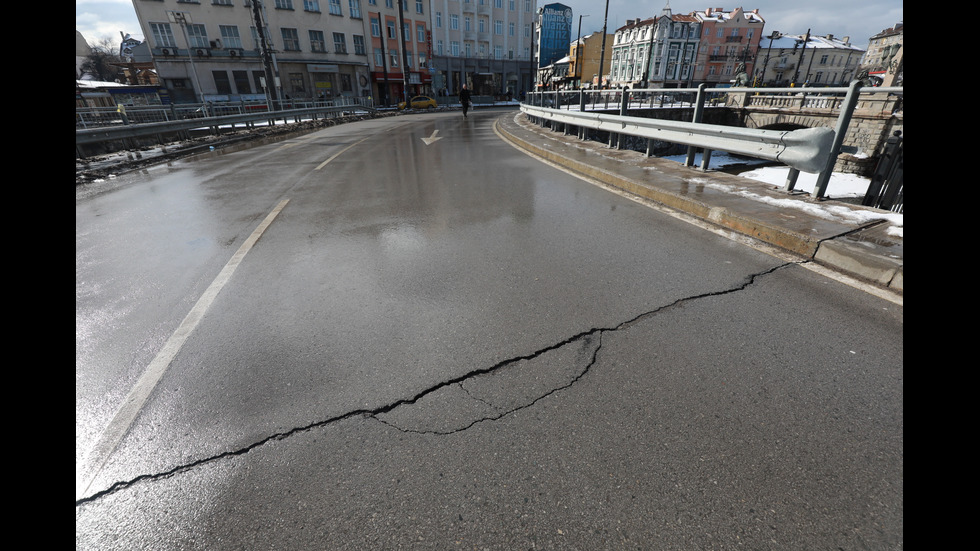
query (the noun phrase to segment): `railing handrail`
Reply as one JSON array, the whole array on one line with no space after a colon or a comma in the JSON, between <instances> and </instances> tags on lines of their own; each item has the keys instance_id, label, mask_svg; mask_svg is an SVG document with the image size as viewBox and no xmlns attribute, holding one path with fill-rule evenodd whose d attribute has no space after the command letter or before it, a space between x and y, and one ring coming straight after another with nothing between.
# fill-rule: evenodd
<instances>
[{"instance_id":1,"label":"railing handrail","mask_svg":"<svg viewBox=\"0 0 980 551\"><path fill-rule=\"evenodd\" d=\"M165 134L196 129L279 119L310 117L321 114L356 111L375 112L375 108L359 105L347 105L343 106L328 106L254 113L194 118L175 121L135 124L88 129L76 129L76 146L107 141Z\"/></svg>"},{"instance_id":2,"label":"railing handrail","mask_svg":"<svg viewBox=\"0 0 980 551\"><path fill-rule=\"evenodd\" d=\"M841 150L843 137L861 95L884 94L903 95L903 87L862 87L858 81L852 81L848 87L812 88L808 87L768 88L741 87L709 88L704 85L694 88L662 88L585 90L532 92L528 97L529 103L522 103L521 108L526 115L561 124L606 131L612 134L626 135L681 144L694 148L715 149L783 163L792 168L785 189L792 190L799 171L819 173L814 197L822 198L836 159ZM839 111L837 123L834 129L822 127L788 131L760 130L700 123L701 113L710 95L747 96L761 92L772 94L789 94L795 97L842 94L841 101L830 102L832 110ZM628 109L632 108L636 96L644 100L649 96L688 95L696 92L696 97L690 105L695 108L692 122L682 122L627 116ZM603 99L608 106L610 98L618 102L619 116L586 109L586 94ZM577 110L573 110L572 102L563 103L563 95L574 94L578 96ZM688 164L693 158L693 149L689 149ZM561 109L561 105L568 105L568 109Z\"/></svg>"}]
</instances>

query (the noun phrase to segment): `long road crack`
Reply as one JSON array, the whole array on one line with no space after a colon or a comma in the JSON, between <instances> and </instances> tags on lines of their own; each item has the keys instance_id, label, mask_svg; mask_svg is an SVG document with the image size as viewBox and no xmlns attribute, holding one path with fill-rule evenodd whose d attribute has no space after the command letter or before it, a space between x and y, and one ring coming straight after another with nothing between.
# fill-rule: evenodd
<instances>
[{"instance_id":1,"label":"long road crack","mask_svg":"<svg viewBox=\"0 0 980 551\"><path fill-rule=\"evenodd\" d=\"M503 360L491 366L475 369L457 377L446 380L421 391L412 397L400 399L373 409L357 409L319 421L268 436L249 445L176 466L163 472L144 474L128 480L115 482L106 489L76 500L76 506L87 504L140 483L166 479L207 464L246 454L267 444L354 418L370 418L404 432L447 435L464 431L482 422L497 420L532 406L573 386L587 376L598 360L604 334L624 330L649 318L697 300L739 292L754 284L757 279L787 267L810 262L810 260L783 263L746 277L742 282L730 288L681 298L613 326L592 328L530 353ZM518 367L555 354L561 361L547 362L558 367L535 388L531 385L515 397L512 377L535 375L534 371ZM486 411L480 412L478 407L463 415L446 415L438 427L431 426L435 421L426 414L432 411L446 411L446 403L459 405L462 396Z\"/></svg>"}]
</instances>

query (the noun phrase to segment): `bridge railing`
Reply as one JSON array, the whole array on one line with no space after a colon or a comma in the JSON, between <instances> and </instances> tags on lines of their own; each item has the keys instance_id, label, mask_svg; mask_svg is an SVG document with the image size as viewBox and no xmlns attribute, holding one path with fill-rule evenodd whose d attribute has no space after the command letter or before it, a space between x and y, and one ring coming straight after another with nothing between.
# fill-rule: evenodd
<instances>
[{"instance_id":1,"label":"bridge railing","mask_svg":"<svg viewBox=\"0 0 980 551\"><path fill-rule=\"evenodd\" d=\"M207 129L213 134L217 134L221 127L234 127L239 124L249 127L258 123L275 124L279 121L287 122L336 117L349 113L362 113L375 112L375 108L356 104L337 106L324 104L319 106L285 110L231 114L211 116L188 116L174 120L169 120L136 124L125 124L92 128L76 129L76 155L80 158L86 157L84 147L109 142L124 142L137 139L150 139L160 143L166 143L169 136L182 134L192 130Z\"/></svg>"},{"instance_id":2,"label":"bridge railing","mask_svg":"<svg viewBox=\"0 0 980 551\"><path fill-rule=\"evenodd\" d=\"M234 115L311 110L335 107L371 107L370 98L339 97L328 101L290 100L282 100L280 110L271 109L267 102L257 101L214 102L183 104L155 105L94 108L76 108L76 130L81 129L137 124L154 123Z\"/></svg>"},{"instance_id":3,"label":"bridge railing","mask_svg":"<svg viewBox=\"0 0 980 551\"><path fill-rule=\"evenodd\" d=\"M760 130L700 123L704 109L715 105L742 106L749 103L763 91L756 88L707 88L704 84L695 89L644 89L554 91L531 93L521 107L523 112L540 123L562 127L567 134L570 128L577 128L579 137L586 140L587 129L609 132L609 146L622 147L623 135L687 145L688 149L685 166L692 166L698 149L704 149L701 168L708 168L711 149L784 163L791 168L784 189L789 192L794 188L800 171L819 174L813 196L817 198L823 197L850 121L862 94L867 98L872 94L884 97L893 94L901 98L902 88L862 88L861 82L855 81L848 88L822 88L804 92L799 88L769 88L764 90L765 96L772 98L769 105L785 100L788 105L807 105L832 110L839 115L834 128L814 128L788 131ZM629 110L668 107L693 107L692 122L683 122L628 116ZM609 114L609 110L618 108L618 114Z\"/></svg>"}]
</instances>

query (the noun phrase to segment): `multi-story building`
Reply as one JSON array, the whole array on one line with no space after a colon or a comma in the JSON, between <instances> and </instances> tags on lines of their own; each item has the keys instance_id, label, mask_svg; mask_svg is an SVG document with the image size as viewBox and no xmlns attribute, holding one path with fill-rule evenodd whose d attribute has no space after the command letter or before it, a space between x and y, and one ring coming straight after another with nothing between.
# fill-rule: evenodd
<instances>
[{"instance_id":1,"label":"multi-story building","mask_svg":"<svg viewBox=\"0 0 980 551\"><path fill-rule=\"evenodd\" d=\"M710 86L731 84L741 63L749 76L753 74L765 23L758 9L747 11L737 8L729 12L721 8L710 8L692 14L700 23L700 46L696 57L693 83L705 83Z\"/></svg>"},{"instance_id":2,"label":"multi-story building","mask_svg":"<svg viewBox=\"0 0 980 551\"><path fill-rule=\"evenodd\" d=\"M429 70L432 54L430 46L431 34L429 23L429 0L400 0L400 7L395 0L366 0L366 15L369 27L370 49L369 61L373 95L381 105L391 105L400 101L407 101L411 96L432 93L432 77ZM360 0L348 0L351 11Z\"/></svg>"},{"instance_id":3,"label":"multi-story building","mask_svg":"<svg viewBox=\"0 0 980 551\"><path fill-rule=\"evenodd\" d=\"M456 94L464 83L478 95L517 94L531 89L534 77L532 41L536 10L536 0L429 0L432 57L431 58L432 85L437 95Z\"/></svg>"},{"instance_id":4,"label":"multi-story building","mask_svg":"<svg viewBox=\"0 0 980 551\"><path fill-rule=\"evenodd\" d=\"M765 37L761 44L762 48L757 58L753 74L753 84L759 86L846 86L856 75L864 51L852 45L847 36L839 39L831 35L822 36L800 35L785 35L777 32Z\"/></svg>"},{"instance_id":5,"label":"multi-story building","mask_svg":"<svg viewBox=\"0 0 980 551\"><path fill-rule=\"evenodd\" d=\"M664 8L654 24L653 35L653 53L649 60L648 74L650 86L665 88L682 88L692 86L699 77L696 64L701 43L701 35L702 21L693 14L672 14L669 6Z\"/></svg>"},{"instance_id":6,"label":"multi-story building","mask_svg":"<svg viewBox=\"0 0 980 551\"><path fill-rule=\"evenodd\" d=\"M571 42L571 28L573 15L570 7L559 3L551 3L544 6L538 10L534 26L534 43L536 47L534 54L536 73L536 87L542 87L551 86L555 81L550 76L553 71L553 64L559 60L568 56Z\"/></svg>"},{"instance_id":7,"label":"multi-story building","mask_svg":"<svg viewBox=\"0 0 980 551\"><path fill-rule=\"evenodd\" d=\"M374 0L278 0L261 2L256 0L134 0L133 4L162 82L175 102L270 98L330 98L338 96L371 96L369 54L361 4Z\"/></svg>"},{"instance_id":8,"label":"multi-story building","mask_svg":"<svg viewBox=\"0 0 980 551\"><path fill-rule=\"evenodd\" d=\"M569 73L571 77L569 87L597 87L599 83L598 74L601 59L605 61L607 67L612 57L613 46L615 37L612 33L605 36L604 42L602 32L596 32L580 38L571 44L569 53L570 61ZM602 51L605 44L605 52Z\"/></svg>"},{"instance_id":9,"label":"multi-story building","mask_svg":"<svg viewBox=\"0 0 980 551\"><path fill-rule=\"evenodd\" d=\"M648 19L628 19L625 25L616 30L613 38L609 65L608 82L611 87L647 87L649 76L649 61L653 53L653 42L655 17Z\"/></svg>"},{"instance_id":10,"label":"multi-story building","mask_svg":"<svg viewBox=\"0 0 980 551\"><path fill-rule=\"evenodd\" d=\"M879 78L881 85L886 86L901 85L903 80L904 49L903 42L904 33L902 22L894 27L887 29L871 37L868 48L862 60L860 69L868 72L870 76Z\"/></svg>"}]
</instances>

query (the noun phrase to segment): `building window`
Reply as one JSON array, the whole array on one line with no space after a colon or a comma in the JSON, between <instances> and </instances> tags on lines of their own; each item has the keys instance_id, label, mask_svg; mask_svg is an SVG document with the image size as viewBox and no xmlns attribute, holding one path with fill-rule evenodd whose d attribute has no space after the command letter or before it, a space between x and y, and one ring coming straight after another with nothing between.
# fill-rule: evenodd
<instances>
[{"instance_id":1,"label":"building window","mask_svg":"<svg viewBox=\"0 0 980 551\"><path fill-rule=\"evenodd\" d=\"M337 33L333 33L334 49L335 53L346 54L347 52L346 41L344 33Z\"/></svg>"},{"instance_id":2,"label":"building window","mask_svg":"<svg viewBox=\"0 0 980 551\"><path fill-rule=\"evenodd\" d=\"M350 17L352 18L361 19L360 5L359 4L360 0L349 0Z\"/></svg>"},{"instance_id":3,"label":"building window","mask_svg":"<svg viewBox=\"0 0 980 551\"><path fill-rule=\"evenodd\" d=\"M426 33L424 24L417 24L417 41L423 44L426 40Z\"/></svg>"},{"instance_id":4,"label":"building window","mask_svg":"<svg viewBox=\"0 0 980 551\"><path fill-rule=\"evenodd\" d=\"M391 20L386 21L388 39L395 39L396 37L395 22Z\"/></svg>"},{"instance_id":5,"label":"building window","mask_svg":"<svg viewBox=\"0 0 980 551\"><path fill-rule=\"evenodd\" d=\"M365 42L363 35L353 35L354 50L356 55L366 55Z\"/></svg>"},{"instance_id":6,"label":"building window","mask_svg":"<svg viewBox=\"0 0 980 551\"><path fill-rule=\"evenodd\" d=\"M419 15L424 13L423 8L423 0L416 0L416 11Z\"/></svg>"},{"instance_id":7,"label":"building window","mask_svg":"<svg viewBox=\"0 0 980 551\"><path fill-rule=\"evenodd\" d=\"M305 95L305 88L304 81L302 73L290 73L288 78L289 78L290 87L294 95L301 96Z\"/></svg>"},{"instance_id":8,"label":"building window","mask_svg":"<svg viewBox=\"0 0 980 551\"><path fill-rule=\"evenodd\" d=\"M233 71L233 77L236 89L238 94L251 94L252 90L247 71L236 70L238 71Z\"/></svg>"},{"instance_id":9,"label":"building window","mask_svg":"<svg viewBox=\"0 0 980 551\"><path fill-rule=\"evenodd\" d=\"M342 15L342 11L340 3L340 0L329 0L329 13L335 15Z\"/></svg>"},{"instance_id":10,"label":"building window","mask_svg":"<svg viewBox=\"0 0 980 551\"><path fill-rule=\"evenodd\" d=\"M450 24L449 28L452 30L459 30L459 16L456 14L450 14Z\"/></svg>"},{"instance_id":11,"label":"building window","mask_svg":"<svg viewBox=\"0 0 980 551\"><path fill-rule=\"evenodd\" d=\"M209 47L209 44L206 32L205 26L200 24L192 24L186 26L189 43L191 48L205 48Z\"/></svg>"},{"instance_id":12,"label":"building window","mask_svg":"<svg viewBox=\"0 0 980 551\"><path fill-rule=\"evenodd\" d=\"M323 53L327 52L326 47L324 33L321 31L314 30L310 30L309 35L311 46L311 52Z\"/></svg>"},{"instance_id":13,"label":"building window","mask_svg":"<svg viewBox=\"0 0 980 551\"><path fill-rule=\"evenodd\" d=\"M494 34L497 35L502 35L503 33L503 22L500 20L495 20L494 23Z\"/></svg>"},{"instance_id":14,"label":"building window","mask_svg":"<svg viewBox=\"0 0 980 551\"><path fill-rule=\"evenodd\" d=\"M436 28L442 28L442 13L440 12L436 12L435 15L435 24Z\"/></svg>"},{"instance_id":15,"label":"building window","mask_svg":"<svg viewBox=\"0 0 980 551\"><path fill-rule=\"evenodd\" d=\"M215 83L215 89L218 94L232 94L231 84L228 75L226 71L212 71L213 78Z\"/></svg>"},{"instance_id":16,"label":"building window","mask_svg":"<svg viewBox=\"0 0 980 551\"><path fill-rule=\"evenodd\" d=\"M399 58L397 49L389 50L390 57L390 61L389 66L394 68L399 66Z\"/></svg>"},{"instance_id":17,"label":"building window","mask_svg":"<svg viewBox=\"0 0 980 551\"><path fill-rule=\"evenodd\" d=\"M376 18L371 18L371 30L372 36L377 37L381 37L380 25L380 21Z\"/></svg>"},{"instance_id":18,"label":"building window","mask_svg":"<svg viewBox=\"0 0 980 551\"><path fill-rule=\"evenodd\" d=\"M293 8L292 4L292 0L275 0L275 8L280 9L285 9L292 10Z\"/></svg>"},{"instance_id":19,"label":"building window","mask_svg":"<svg viewBox=\"0 0 980 551\"><path fill-rule=\"evenodd\" d=\"M297 29L293 28L282 28L281 32L284 50L289 51L299 51L300 48Z\"/></svg>"},{"instance_id":20,"label":"building window","mask_svg":"<svg viewBox=\"0 0 980 551\"><path fill-rule=\"evenodd\" d=\"M220 25L219 29L224 47L229 48L243 48L237 25L236 26Z\"/></svg>"},{"instance_id":21,"label":"building window","mask_svg":"<svg viewBox=\"0 0 980 551\"><path fill-rule=\"evenodd\" d=\"M154 43L159 47L175 48L176 44L172 30L169 23L150 23L151 32L153 37Z\"/></svg>"},{"instance_id":22,"label":"building window","mask_svg":"<svg viewBox=\"0 0 980 551\"><path fill-rule=\"evenodd\" d=\"M457 57L459 56L460 52L459 42L457 41L451 41L450 54L451 55Z\"/></svg>"},{"instance_id":23,"label":"building window","mask_svg":"<svg viewBox=\"0 0 980 551\"><path fill-rule=\"evenodd\" d=\"M304 3L304 10L308 12L313 12L320 13L319 0L304 0L303 5Z\"/></svg>"}]
</instances>

